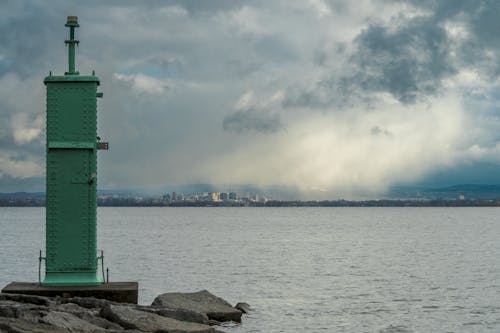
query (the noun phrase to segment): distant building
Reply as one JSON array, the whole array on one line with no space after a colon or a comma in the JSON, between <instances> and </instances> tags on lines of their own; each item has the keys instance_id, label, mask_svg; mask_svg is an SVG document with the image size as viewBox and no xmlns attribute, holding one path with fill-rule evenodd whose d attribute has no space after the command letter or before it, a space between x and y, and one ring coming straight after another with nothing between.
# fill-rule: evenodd
<instances>
[{"instance_id":1,"label":"distant building","mask_svg":"<svg viewBox=\"0 0 500 333\"><path fill-rule=\"evenodd\" d=\"M218 192L210 192L209 194L208 192L208 197L209 201L216 202L220 201L220 197Z\"/></svg>"},{"instance_id":2,"label":"distant building","mask_svg":"<svg viewBox=\"0 0 500 333\"><path fill-rule=\"evenodd\" d=\"M465 200L465 195L461 194L462 195L459 195L458 199L462 201Z\"/></svg>"},{"instance_id":3,"label":"distant building","mask_svg":"<svg viewBox=\"0 0 500 333\"><path fill-rule=\"evenodd\" d=\"M228 193L224 192L220 193L219 197L221 201L225 201L228 200Z\"/></svg>"},{"instance_id":4,"label":"distant building","mask_svg":"<svg viewBox=\"0 0 500 333\"><path fill-rule=\"evenodd\" d=\"M170 194L167 194L163 196L163 200L169 202L171 201L171 197Z\"/></svg>"},{"instance_id":5,"label":"distant building","mask_svg":"<svg viewBox=\"0 0 500 333\"><path fill-rule=\"evenodd\" d=\"M233 192L230 192L228 196L229 198L229 200L237 200L238 198L237 193Z\"/></svg>"}]
</instances>

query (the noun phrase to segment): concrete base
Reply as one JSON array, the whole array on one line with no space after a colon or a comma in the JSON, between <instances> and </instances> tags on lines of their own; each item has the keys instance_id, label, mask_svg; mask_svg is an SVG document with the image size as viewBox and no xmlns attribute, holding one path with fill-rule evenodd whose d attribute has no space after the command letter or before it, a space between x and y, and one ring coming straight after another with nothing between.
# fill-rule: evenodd
<instances>
[{"instance_id":1,"label":"concrete base","mask_svg":"<svg viewBox=\"0 0 500 333\"><path fill-rule=\"evenodd\" d=\"M116 302L138 304L138 282L112 282L98 285L82 286L43 286L37 283L21 282L13 282L2 289L1 293L10 293L36 295L53 297L55 296L68 297L93 297L101 299L104 299Z\"/></svg>"}]
</instances>

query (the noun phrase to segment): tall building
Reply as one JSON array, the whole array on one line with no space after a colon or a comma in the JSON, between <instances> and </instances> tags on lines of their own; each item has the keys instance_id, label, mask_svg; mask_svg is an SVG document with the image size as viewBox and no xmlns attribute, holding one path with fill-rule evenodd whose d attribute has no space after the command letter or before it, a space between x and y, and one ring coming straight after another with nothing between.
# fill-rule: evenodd
<instances>
[{"instance_id":1,"label":"tall building","mask_svg":"<svg viewBox=\"0 0 500 333\"><path fill-rule=\"evenodd\" d=\"M216 202L220 201L219 193L215 192L212 192L208 194L209 200L209 201Z\"/></svg>"}]
</instances>

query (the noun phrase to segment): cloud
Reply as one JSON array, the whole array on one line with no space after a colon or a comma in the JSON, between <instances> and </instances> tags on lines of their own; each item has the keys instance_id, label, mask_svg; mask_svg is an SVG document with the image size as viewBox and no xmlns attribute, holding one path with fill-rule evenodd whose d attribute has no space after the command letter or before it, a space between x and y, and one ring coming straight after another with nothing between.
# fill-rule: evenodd
<instances>
[{"instance_id":1,"label":"cloud","mask_svg":"<svg viewBox=\"0 0 500 333\"><path fill-rule=\"evenodd\" d=\"M354 103L371 101L381 93L388 93L395 99L404 104L412 104L418 101L440 93L444 80L456 73L455 60L450 50L451 42L445 29L435 22L434 16L423 15L409 18L403 17L395 17L388 23L374 23L363 29L353 41L353 48L343 68L334 72L330 75L321 79L311 88L301 91L291 89L285 102L285 107L302 106L317 108L323 108L331 106L343 107Z\"/></svg>"},{"instance_id":2,"label":"cloud","mask_svg":"<svg viewBox=\"0 0 500 333\"><path fill-rule=\"evenodd\" d=\"M222 124L225 131L237 133L254 131L255 132L267 134L274 133L285 129L285 126L282 124L280 115L273 110L279 103L282 98L282 94L278 92L268 100L259 102L255 101L254 91L249 91L241 96L236 106L237 110L224 118Z\"/></svg>"},{"instance_id":3,"label":"cloud","mask_svg":"<svg viewBox=\"0 0 500 333\"><path fill-rule=\"evenodd\" d=\"M21 155L17 153L12 153L0 152L0 176L9 176L13 178L34 178L42 176L44 173L44 168L39 164L35 162L29 160L23 159Z\"/></svg>"},{"instance_id":4,"label":"cloud","mask_svg":"<svg viewBox=\"0 0 500 333\"><path fill-rule=\"evenodd\" d=\"M383 129L378 126L375 126L371 128L370 133L374 136L384 135L389 137L392 136L392 133L389 131L385 129Z\"/></svg>"},{"instance_id":5,"label":"cloud","mask_svg":"<svg viewBox=\"0 0 500 333\"><path fill-rule=\"evenodd\" d=\"M369 93L388 92L399 101L406 104L415 102L419 99L434 95L438 92L442 85L442 80L456 72L453 59L448 49L449 41L445 30L433 22L432 18L424 17L416 17L396 24L396 28L378 25L371 25L356 38L357 49L351 60L355 63L355 71L352 76L346 77L343 83L358 87L363 91Z\"/></svg>"},{"instance_id":6,"label":"cloud","mask_svg":"<svg viewBox=\"0 0 500 333\"><path fill-rule=\"evenodd\" d=\"M284 107L304 107L324 109L349 107L358 103L363 103L368 106L382 94L389 94L399 102L410 105L445 92L447 82L466 72L473 73L476 77L488 80L490 86L500 73L500 67L497 60L500 53L500 43L496 37L500 24L495 15L500 11L500 5L494 2L467 1L386 1L403 6L404 10L386 19L373 19L354 37L346 50L340 53L334 49L317 51L316 62L322 66L334 55L340 65L327 68L312 83L300 85L294 84L289 87L284 103Z\"/></svg>"},{"instance_id":7,"label":"cloud","mask_svg":"<svg viewBox=\"0 0 500 333\"><path fill-rule=\"evenodd\" d=\"M278 183L283 184L292 184L300 188L304 197L326 198L353 198L368 197L386 190L393 183L410 183L416 181L435 168L440 167L448 167L471 157L466 148L461 148L463 130L466 125L464 112L455 95L436 101L431 110L424 102L411 109L398 105L366 113L363 109L351 109L344 113L318 114L289 125L286 133L281 133L271 139L264 137L256 139L246 145L244 150L232 152L223 156L218 156L217 160L205 167L207 175L217 182L241 183L247 179L252 179L258 184ZM217 172L217 165L225 165L224 172ZM319 197L311 194L322 188ZM382 124L374 127L374 123Z\"/></svg>"},{"instance_id":8,"label":"cloud","mask_svg":"<svg viewBox=\"0 0 500 333\"><path fill-rule=\"evenodd\" d=\"M223 127L225 131L234 132L256 131L262 133L273 133L283 129L283 125L278 114L268 114L251 109L247 109L245 110L237 111L228 116L223 119Z\"/></svg>"},{"instance_id":9,"label":"cloud","mask_svg":"<svg viewBox=\"0 0 500 333\"><path fill-rule=\"evenodd\" d=\"M130 84L133 90L139 93L161 94L167 91L169 87L166 81L142 74L143 73L127 75L127 74L114 73L113 76L114 79L120 81Z\"/></svg>"},{"instance_id":10,"label":"cloud","mask_svg":"<svg viewBox=\"0 0 500 333\"><path fill-rule=\"evenodd\" d=\"M29 143L40 138L43 131L44 122L42 116L38 115L31 119L28 117L33 116L28 113L17 113L12 116L12 133L14 140L16 144L21 145Z\"/></svg>"},{"instance_id":11,"label":"cloud","mask_svg":"<svg viewBox=\"0 0 500 333\"><path fill-rule=\"evenodd\" d=\"M14 73L8 73L0 77L0 130L0 174L4 177L0 181L0 188L6 178L15 179L38 178L43 176L44 160L44 128L45 124L43 115L44 101L42 95L43 84L31 78L24 78Z\"/></svg>"}]
</instances>

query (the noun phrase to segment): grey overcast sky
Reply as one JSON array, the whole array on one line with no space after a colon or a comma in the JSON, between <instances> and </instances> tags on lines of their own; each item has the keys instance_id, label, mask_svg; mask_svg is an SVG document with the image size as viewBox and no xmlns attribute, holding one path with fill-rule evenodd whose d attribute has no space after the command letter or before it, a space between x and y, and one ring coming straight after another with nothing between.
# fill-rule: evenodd
<instances>
[{"instance_id":1,"label":"grey overcast sky","mask_svg":"<svg viewBox=\"0 0 500 333\"><path fill-rule=\"evenodd\" d=\"M45 97L43 79L50 71L61 75L67 68L67 51L63 42L68 33L64 25L67 15L77 15L81 26L78 30L77 69L83 74L96 70L105 97L98 105L98 134L110 143L110 151L99 153L99 187L109 189L132 188L158 188L165 185L194 183L276 185L297 187L305 195L322 192L324 197L355 197L357 193L383 193L389 186L405 184L443 185L461 183L500 183L500 80L500 1L462 0L358 0L168 1L0 1L0 191L44 191Z\"/></svg>"}]
</instances>

